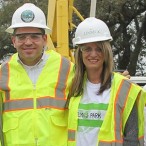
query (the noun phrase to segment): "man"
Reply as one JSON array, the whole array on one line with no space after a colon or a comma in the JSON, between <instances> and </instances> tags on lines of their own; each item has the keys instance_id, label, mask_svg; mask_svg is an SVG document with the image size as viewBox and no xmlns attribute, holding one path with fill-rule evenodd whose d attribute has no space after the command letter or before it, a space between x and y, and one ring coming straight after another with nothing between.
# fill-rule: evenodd
<instances>
[{"instance_id":1,"label":"man","mask_svg":"<svg viewBox=\"0 0 146 146\"><path fill-rule=\"evenodd\" d=\"M31 3L26 3L15 11L12 18L12 24L6 31L12 34L12 42L18 53L14 54L9 60L1 65L0 72L0 104L1 114L0 118L1 132L0 130L1 145L4 146L8 145L10 146L15 145L24 146L67 146L67 111L65 108L66 99L68 95L69 90L69 86L71 82L73 74L72 68L73 64L65 58L59 54L53 51L44 51L46 46L47 38L47 33L50 33L50 28L46 26L46 19L44 14L42 10Z\"/></svg>"}]
</instances>

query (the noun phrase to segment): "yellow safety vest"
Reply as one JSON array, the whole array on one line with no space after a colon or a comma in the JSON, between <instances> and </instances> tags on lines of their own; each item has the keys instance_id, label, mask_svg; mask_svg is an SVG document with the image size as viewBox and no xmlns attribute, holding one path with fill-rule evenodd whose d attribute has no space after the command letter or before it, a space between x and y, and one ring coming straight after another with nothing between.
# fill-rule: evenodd
<instances>
[{"instance_id":1,"label":"yellow safety vest","mask_svg":"<svg viewBox=\"0 0 146 146\"><path fill-rule=\"evenodd\" d=\"M114 73L111 89L109 105L103 122L98 135L98 139L97 146L123 146L123 135L126 122L132 109L135 102L136 101L139 107L138 108L138 113L139 139L139 146L143 146L144 138L144 98L141 94L142 90L143 89L135 84L131 84L131 82L124 77L117 73ZM75 140L77 128L78 122L78 117L77 112L78 114L78 108L81 97L82 96L78 97L72 97L70 101L69 109L68 130L68 146L76 146L76 138Z\"/></svg>"},{"instance_id":2,"label":"yellow safety vest","mask_svg":"<svg viewBox=\"0 0 146 146\"><path fill-rule=\"evenodd\" d=\"M2 114L3 122L3 132L4 142L5 146L67 146L67 110L65 107L65 105L73 75L73 69L72 71L73 64L68 60L64 57L54 51L49 51L49 57L45 66L40 74L35 87L32 83L24 69L17 61L18 54L13 55L11 59L0 69L0 96L3 100L3 116Z\"/></svg>"}]
</instances>

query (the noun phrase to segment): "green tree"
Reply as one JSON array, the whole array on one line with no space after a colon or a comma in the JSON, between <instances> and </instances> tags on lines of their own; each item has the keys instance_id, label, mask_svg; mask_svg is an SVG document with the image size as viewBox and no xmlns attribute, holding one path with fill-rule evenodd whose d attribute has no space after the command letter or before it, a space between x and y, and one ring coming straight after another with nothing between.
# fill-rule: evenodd
<instances>
[{"instance_id":1,"label":"green tree","mask_svg":"<svg viewBox=\"0 0 146 146\"><path fill-rule=\"evenodd\" d=\"M114 55L116 59L116 67L119 69L128 69L131 75L135 75L138 68L139 71L140 69L138 66L138 60L143 53L145 53L145 43L146 43L144 38L146 35L146 28L145 30L146 24L145 24L146 19L145 15L146 7L146 0L97 0L97 2L96 17L106 22L110 29L114 41L112 42L113 50ZM74 3L78 10L83 14L84 18L89 17L90 8L90 4L91 0L87 0L81 1L75 0ZM74 22L77 18L75 17Z\"/></svg>"}]
</instances>

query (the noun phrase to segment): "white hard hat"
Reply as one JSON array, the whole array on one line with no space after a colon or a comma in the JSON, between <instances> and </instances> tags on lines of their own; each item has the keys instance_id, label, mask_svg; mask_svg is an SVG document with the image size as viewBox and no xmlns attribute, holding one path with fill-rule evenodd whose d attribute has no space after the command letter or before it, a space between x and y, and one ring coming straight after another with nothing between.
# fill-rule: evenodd
<instances>
[{"instance_id":1,"label":"white hard hat","mask_svg":"<svg viewBox=\"0 0 146 146\"><path fill-rule=\"evenodd\" d=\"M42 10L33 4L31 3L25 3L25 4L17 9L14 13L12 18L12 22L11 26L6 29L7 32L12 33L13 33L15 28L26 27L31 27L40 28L44 29L46 34L51 32L50 28L48 27L47 27L46 23L46 19L44 14Z\"/></svg>"},{"instance_id":2,"label":"white hard hat","mask_svg":"<svg viewBox=\"0 0 146 146\"><path fill-rule=\"evenodd\" d=\"M112 40L112 36L111 35L108 27L102 20L94 18L95 17L90 17L88 18L87 18L82 22L79 24L76 30L75 34L75 38L73 38L73 45L83 44L85 43L101 41Z\"/></svg>"}]
</instances>

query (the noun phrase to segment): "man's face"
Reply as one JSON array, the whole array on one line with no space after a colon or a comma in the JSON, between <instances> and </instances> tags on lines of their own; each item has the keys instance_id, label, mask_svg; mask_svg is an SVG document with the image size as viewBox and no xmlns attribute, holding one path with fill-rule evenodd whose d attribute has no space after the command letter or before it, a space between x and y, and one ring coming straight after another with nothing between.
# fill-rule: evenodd
<instances>
[{"instance_id":1,"label":"man's face","mask_svg":"<svg viewBox=\"0 0 146 146\"><path fill-rule=\"evenodd\" d=\"M47 36L41 33L43 32L38 28L28 27L24 27L20 28L17 28L15 32L14 36L12 36L12 40L13 44L17 51L22 62L27 65L30 66L34 65L41 59L43 50L44 50L44 46L46 46L47 38Z\"/></svg>"}]
</instances>

